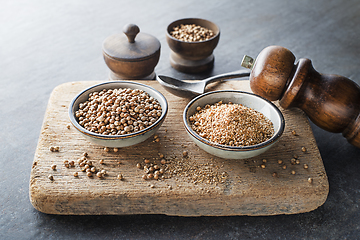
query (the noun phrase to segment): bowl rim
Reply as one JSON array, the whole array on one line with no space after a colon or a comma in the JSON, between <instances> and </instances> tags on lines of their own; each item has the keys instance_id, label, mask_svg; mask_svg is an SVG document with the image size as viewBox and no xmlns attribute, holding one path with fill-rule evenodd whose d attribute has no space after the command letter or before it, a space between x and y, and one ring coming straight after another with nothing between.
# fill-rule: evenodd
<instances>
[{"instance_id":1,"label":"bowl rim","mask_svg":"<svg viewBox=\"0 0 360 240\"><path fill-rule=\"evenodd\" d=\"M276 142L280 137L283 133L285 128L285 120L282 113L278 107L270 101L256 94L243 91L235 90L219 90L205 93L196 97L189 102L185 108L183 114L183 121L186 131L193 137L199 141L205 144L221 150L238 152L245 151L260 149L268 146ZM274 133L274 135L269 139L261 143L249 146L240 146L240 147L224 145L212 142L200 136L188 125L187 116L188 111L190 107L203 97L217 93L228 93L226 92L241 93L239 94L251 95L262 100L266 102L275 110L278 115L280 119L280 126L278 131Z\"/></svg>"},{"instance_id":2,"label":"bowl rim","mask_svg":"<svg viewBox=\"0 0 360 240\"><path fill-rule=\"evenodd\" d=\"M169 24L167 26L166 31L166 35L171 39L182 43L193 44L205 43L211 41L212 41L220 36L220 30L219 26L215 23L206 19L200 18L181 18L183 19L178 19L173 21ZM207 22L213 24L217 29L217 33L211 38L207 40L202 41L188 42L180 40L176 38L172 37L169 31L169 29L170 25L174 24L174 23L183 21L187 21L188 20L198 20Z\"/></svg>"},{"instance_id":3,"label":"bowl rim","mask_svg":"<svg viewBox=\"0 0 360 240\"><path fill-rule=\"evenodd\" d=\"M69 106L69 112L68 110L70 120L73 126L79 131L85 135L95 138L99 139L108 140L114 140L125 139L134 137L145 134L147 132L151 131L164 121L168 111L168 104L167 100L162 93L154 88L144 84L131 81L117 80L119 81L110 81L96 84L87 88L83 90L74 97ZM87 130L80 125L77 121L75 115L75 110L74 112L75 107L74 105L78 98L79 98L84 94L88 94L96 87L112 84L116 83L127 84L131 84L141 86L147 88L156 93L162 98L165 104L164 108L162 108L162 114L156 122L146 128L139 131L127 134L121 135L105 135L92 132ZM107 88L103 87L106 89L115 89L113 88ZM117 87L120 88L122 87ZM132 88L135 89L137 88Z\"/></svg>"}]
</instances>

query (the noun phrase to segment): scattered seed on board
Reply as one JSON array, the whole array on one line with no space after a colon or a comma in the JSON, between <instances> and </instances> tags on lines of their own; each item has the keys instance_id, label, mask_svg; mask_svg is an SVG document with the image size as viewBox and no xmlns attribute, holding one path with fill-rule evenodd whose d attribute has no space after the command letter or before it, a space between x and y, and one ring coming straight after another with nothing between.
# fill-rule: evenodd
<instances>
[{"instance_id":1,"label":"scattered seed on board","mask_svg":"<svg viewBox=\"0 0 360 240\"><path fill-rule=\"evenodd\" d=\"M73 176L74 174L74 177L78 177L78 172L74 172Z\"/></svg>"},{"instance_id":2,"label":"scattered seed on board","mask_svg":"<svg viewBox=\"0 0 360 240\"><path fill-rule=\"evenodd\" d=\"M304 166L304 169L308 169L308 164L304 164L303 168Z\"/></svg>"},{"instance_id":3,"label":"scattered seed on board","mask_svg":"<svg viewBox=\"0 0 360 240\"><path fill-rule=\"evenodd\" d=\"M263 164L261 164L261 168L265 169L267 167Z\"/></svg>"},{"instance_id":4,"label":"scattered seed on board","mask_svg":"<svg viewBox=\"0 0 360 240\"><path fill-rule=\"evenodd\" d=\"M53 175L50 175L48 176L49 180L53 181L54 179Z\"/></svg>"},{"instance_id":5,"label":"scattered seed on board","mask_svg":"<svg viewBox=\"0 0 360 240\"><path fill-rule=\"evenodd\" d=\"M117 179L122 180L123 180L123 175L122 174L118 174L117 177Z\"/></svg>"},{"instance_id":6,"label":"scattered seed on board","mask_svg":"<svg viewBox=\"0 0 360 240\"><path fill-rule=\"evenodd\" d=\"M103 176L104 175L100 172L97 172L96 175L98 178L102 178Z\"/></svg>"},{"instance_id":7,"label":"scattered seed on board","mask_svg":"<svg viewBox=\"0 0 360 240\"><path fill-rule=\"evenodd\" d=\"M278 164L282 164L284 162L282 160L278 160Z\"/></svg>"},{"instance_id":8,"label":"scattered seed on board","mask_svg":"<svg viewBox=\"0 0 360 240\"><path fill-rule=\"evenodd\" d=\"M114 152L118 152L118 148L114 148L113 150Z\"/></svg>"},{"instance_id":9,"label":"scattered seed on board","mask_svg":"<svg viewBox=\"0 0 360 240\"><path fill-rule=\"evenodd\" d=\"M54 165L51 165L52 170L56 170L56 164L52 164Z\"/></svg>"},{"instance_id":10,"label":"scattered seed on board","mask_svg":"<svg viewBox=\"0 0 360 240\"><path fill-rule=\"evenodd\" d=\"M293 170L292 169L291 174L295 175L297 173Z\"/></svg>"},{"instance_id":11,"label":"scattered seed on board","mask_svg":"<svg viewBox=\"0 0 360 240\"><path fill-rule=\"evenodd\" d=\"M56 147L52 146L48 149L52 152L59 152L60 148L59 146L54 146Z\"/></svg>"},{"instance_id":12,"label":"scattered seed on board","mask_svg":"<svg viewBox=\"0 0 360 240\"><path fill-rule=\"evenodd\" d=\"M87 172L87 176L90 177L92 177L92 173L91 172Z\"/></svg>"},{"instance_id":13,"label":"scattered seed on board","mask_svg":"<svg viewBox=\"0 0 360 240\"><path fill-rule=\"evenodd\" d=\"M284 165L281 167L285 170L287 167L288 166Z\"/></svg>"},{"instance_id":14,"label":"scattered seed on board","mask_svg":"<svg viewBox=\"0 0 360 240\"><path fill-rule=\"evenodd\" d=\"M108 147L104 147L104 151L107 152L109 152L110 149Z\"/></svg>"},{"instance_id":15,"label":"scattered seed on board","mask_svg":"<svg viewBox=\"0 0 360 240\"><path fill-rule=\"evenodd\" d=\"M308 182L311 183L313 182L313 179L312 178L308 178Z\"/></svg>"},{"instance_id":16,"label":"scattered seed on board","mask_svg":"<svg viewBox=\"0 0 360 240\"><path fill-rule=\"evenodd\" d=\"M308 150L304 147L301 148L302 152L306 152Z\"/></svg>"},{"instance_id":17,"label":"scattered seed on board","mask_svg":"<svg viewBox=\"0 0 360 240\"><path fill-rule=\"evenodd\" d=\"M141 169L141 167L142 167L140 163L137 163L136 167L139 169Z\"/></svg>"},{"instance_id":18,"label":"scattered seed on board","mask_svg":"<svg viewBox=\"0 0 360 240\"><path fill-rule=\"evenodd\" d=\"M99 162L100 164L104 164L104 160L102 158Z\"/></svg>"}]
</instances>

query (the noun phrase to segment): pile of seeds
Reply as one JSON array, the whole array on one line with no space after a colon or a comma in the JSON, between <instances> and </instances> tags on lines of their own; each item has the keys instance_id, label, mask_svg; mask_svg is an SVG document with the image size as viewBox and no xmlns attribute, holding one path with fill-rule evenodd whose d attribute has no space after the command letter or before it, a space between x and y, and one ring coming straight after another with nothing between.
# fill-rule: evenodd
<instances>
[{"instance_id":1,"label":"pile of seeds","mask_svg":"<svg viewBox=\"0 0 360 240\"><path fill-rule=\"evenodd\" d=\"M215 36L214 32L212 30L193 24L182 24L179 26L177 26L172 29L174 30L170 32L171 36L182 41L189 42L198 42L208 40Z\"/></svg>"},{"instance_id":2,"label":"pile of seeds","mask_svg":"<svg viewBox=\"0 0 360 240\"><path fill-rule=\"evenodd\" d=\"M90 93L87 101L79 104L79 109L75 114L79 124L89 131L100 134L107 135L123 135L139 131L148 127L155 123L162 113L161 107L158 101L142 90L125 88L121 88L119 89L105 89L99 92Z\"/></svg>"},{"instance_id":3,"label":"pile of seeds","mask_svg":"<svg viewBox=\"0 0 360 240\"><path fill-rule=\"evenodd\" d=\"M229 103L226 104L221 101L212 105L206 105L205 108L197 107L197 112L189 118L190 122L191 128L202 137L212 142L219 144L230 146L249 146L261 143L271 138L274 133L273 123L261 113L257 111L239 104Z\"/></svg>"}]
</instances>

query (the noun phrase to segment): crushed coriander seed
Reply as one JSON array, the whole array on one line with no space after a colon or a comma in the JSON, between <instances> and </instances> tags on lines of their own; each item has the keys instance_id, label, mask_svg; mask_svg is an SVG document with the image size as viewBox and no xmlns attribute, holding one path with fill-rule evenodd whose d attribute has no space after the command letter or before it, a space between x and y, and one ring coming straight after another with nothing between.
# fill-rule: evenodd
<instances>
[{"instance_id":1,"label":"crushed coriander seed","mask_svg":"<svg viewBox=\"0 0 360 240\"><path fill-rule=\"evenodd\" d=\"M219 102L201 109L189 118L190 122L190 127L199 135L209 141L223 145L240 147L241 146L249 146L261 143L271 138L274 133L273 123L261 113L257 111L242 105L242 104L227 103Z\"/></svg>"}]
</instances>

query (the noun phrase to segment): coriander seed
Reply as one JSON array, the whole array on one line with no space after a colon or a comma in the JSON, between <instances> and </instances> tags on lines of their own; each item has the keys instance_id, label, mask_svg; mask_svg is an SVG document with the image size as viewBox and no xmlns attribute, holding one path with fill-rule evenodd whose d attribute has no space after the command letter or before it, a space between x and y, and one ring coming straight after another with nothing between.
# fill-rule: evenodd
<instances>
[{"instance_id":1,"label":"coriander seed","mask_svg":"<svg viewBox=\"0 0 360 240\"><path fill-rule=\"evenodd\" d=\"M53 181L54 179L53 175L50 175L48 176L49 180Z\"/></svg>"},{"instance_id":2,"label":"coriander seed","mask_svg":"<svg viewBox=\"0 0 360 240\"><path fill-rule=\"evenodd\" d=\"M141 169L141 167L142 167L140 163L137 163L136 167L139 169Z\"/></svg>"},{"instance_id":3,"label":"coriander seed","mask_svg":"<svg viewBox=\"0 0 360 240\"><path fill-rule=\"evenodd\" d=\"M291 174L295 175L296 173L294 169L293 171L292 169Z\"/></svg>"},{"instance_id":4,"label":"coriander seed","mask_svg":"<svg viewBox=\"0 0 360 240\"><path fill-rule=\"evenodd\" d=\"M313 179L309 177L308 180L309 183L312 183L313 181Z\"/></svg>"},{"instance_id":5,"label":"coriander seed","mask_svg":"<svg viewBox=\"0 0 360 240\"><path fill-rule=\"evenodd\" d=\"M56 170L56 164L52 164L54 165L51 165L52 170Z\"/></svg>"},{"instance_id":6,"label":"coriander seed","mask_svg":"<svg viewBox=\"0 0 360 240\"><path fill-rule=\"evenodd\" d=\"M305 164L303 165L304 169L308 169L308 164Z\"/></svg>"},{"instance_id":7,"label":"coriander seed","mask_svg":"<svg viewBox=\"0 0 360 240\"><path fill-rule=\"evenodd\" d=\"M100 172L97 172L96 175L98 178L102 178L103 176L104 175Z\"/></svg>"},{"instance_id":8,"label":"coriander seed","mask_svg":"<svg viewBox=\"0 0 360 240\"><path fill-rule=\"evenodd\" d=\"M92 177L92 173L91 172L87 172L87 176L90 177Z\"/></svg>"},{"instance_id":9,"label":"coriander seed","mask_svg":"<svg viewBox=\"0 0 360 240\"><path fill-rule=\"evenodd\" d=\"M73 176L76 177L78 177L78 172L74 172Z\"/></svg>"},{"instance_id":10,"label":"coriander seed","mask_svg":"<svg viewBox=\"0 0 360 240\"><path fill-rule=\"evenodd\" d=\"M100 164L104 164L104 160L102 159L100 160L99 161Z\"/></svg>"},{"instance_id":11,"label":"coriander seed","mask_svg":"<svg viewBox=\"0 0 360 240\"><path fill-rule=\"evenodd\" d=\"M306 152L308 150L304 147L301 148L302 152Z\"/></svg>"},{"instance_id":12,"label":"coriander seed","mask_svg":"<svg viewBox=\"0 0 360 240\"><path fill-rule=\"evenodd\" d=\"M117 177L117 179L122 180L123 180L123 175L122 174L118 174Z\"/></svg>"}]
</instances>

